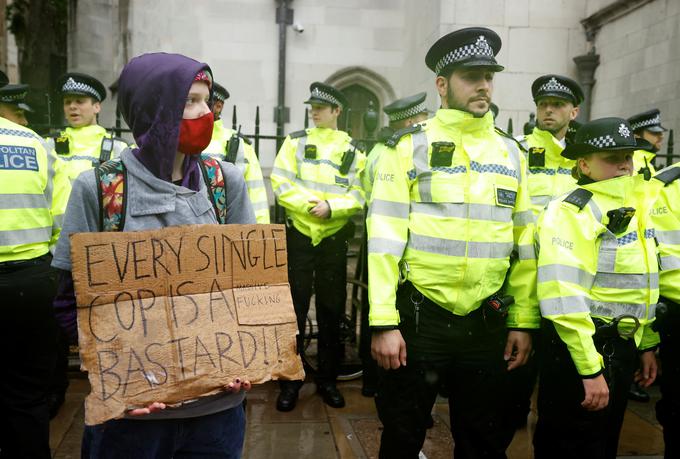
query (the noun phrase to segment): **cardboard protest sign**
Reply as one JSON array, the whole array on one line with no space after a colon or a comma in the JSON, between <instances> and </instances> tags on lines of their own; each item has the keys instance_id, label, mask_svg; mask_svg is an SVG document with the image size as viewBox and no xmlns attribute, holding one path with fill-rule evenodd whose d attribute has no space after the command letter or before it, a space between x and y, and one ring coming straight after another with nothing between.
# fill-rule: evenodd
<instances>
[{"instance_id":1,"label":"cardboard protest sign","mask_svg":"<svg viewBox=\"0 0 680 459\"><path fill-rule=\"evenodd\" d=\"M283 225L191 225L139 232L80 233L71 235L72 271L78 307L78 328L82 368L88 372L92 390L86 400L86 424L91 425L124 415L125 410L158 401L171 404L217 393L236 378L258 383L273 379L304 379L302 364L296 349L297 324L287 279L287 259L285 229Z\"/></svg>"}]
</instances>

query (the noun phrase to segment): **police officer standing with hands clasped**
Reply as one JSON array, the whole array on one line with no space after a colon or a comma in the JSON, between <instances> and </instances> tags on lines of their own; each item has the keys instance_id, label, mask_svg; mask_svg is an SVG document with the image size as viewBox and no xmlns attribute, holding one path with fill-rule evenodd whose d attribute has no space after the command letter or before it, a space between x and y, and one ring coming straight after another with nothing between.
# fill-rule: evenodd
<instances>
[{"instance_id":1,"label":"police officer standing with hands clasped","mask_svg":"<svg viewBox=\"0 0 680 459\"><path fill-rule=\"evenodd\" d=\"M329 406L339 408L345 405L344 397L336 387L340 353L340 319L344 312L346 298L347 242L354 229L349 218L364 208L364 194L359 181L359 174L364 167L365 157L356 147L348 134L337 129L337 119L348 103L343 93L331 86L316 81L310 87L311 96L305 103L310 104L314 128L291 133L284 141L275 160L271 176L272 186L281 206L286 209L289 277L292 297L296 312L299 332L298 343L300 347L313 289L316 296L316 318L318 322L318 369L315 375L318 392ZM302 381L280 381L281 390L276 406L279 411L289 411L295 408Z\"/></svg>"},{"instance_id":2,"label":"police officer standing with hands clasped","mask_svg":"<svg viewBox=\"0 0 680 459\"><path fill-rule=\"evenodd\" d=\"M370 322L372 330L372 354L382 369L376 401L377 411L384 426L380 449L380 458L418 458L437 392L442 387L449 395L451 425L456 457L502 458L515 430L508 415L507 372L524 364L531 349L531 338L527 330L539 327L539 314L535 296L535 257L533 245L533 225L526 179L525 160L515 141L496 132L490 107L494 73L503 70L494 58L501 46L500 36L487 28L466 28L445 35L431 47L425 59L428 67L435 72L442 108L427 122L399 132L387 143L395 149L394 155L384 155L378 165L368 219Z\"/></svg>"}]
</instances>

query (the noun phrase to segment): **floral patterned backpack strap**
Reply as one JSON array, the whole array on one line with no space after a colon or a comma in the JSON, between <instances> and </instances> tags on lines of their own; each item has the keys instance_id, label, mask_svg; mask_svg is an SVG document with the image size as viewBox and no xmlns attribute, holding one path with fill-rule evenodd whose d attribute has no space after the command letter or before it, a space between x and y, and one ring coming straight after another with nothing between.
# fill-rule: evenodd
<instances>
[{"instance_id":1,"label":"floral patterned backpack strap","mask_svg":"<svg viewBox=\"0 0 680 459\"><path fill-rule=\"evenodd\" d=\"M123 162L119 160L110 160L103 163L95 169L95 175L99 192L99 231L122 231L125 223L125 214L127 198L127 190L125 184L127 174Z\"/></svg>"},{"instance_id":2,"label":"floral patterned backpack strap","mask_svg":"<svg viewBox=\"0 0 680 459\"><path fill-rule=\"evenodd\" d=\"M227 224L226 186L222 170L220 166L220 162L214 158L206 156L202 156L199 162L204 179L207 185L209 195L213 205L217 220L221 224Z\"/></svg>"}]
</instances>

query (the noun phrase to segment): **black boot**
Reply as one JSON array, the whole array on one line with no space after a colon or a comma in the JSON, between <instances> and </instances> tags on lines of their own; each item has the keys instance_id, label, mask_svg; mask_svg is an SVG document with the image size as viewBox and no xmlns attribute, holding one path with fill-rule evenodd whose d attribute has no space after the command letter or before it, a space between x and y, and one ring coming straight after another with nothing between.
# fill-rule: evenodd
<instances>
[{"instance_id":1,"label":"black boot","mask_svg":"<svg viewBox=\"0 0 680 459\"><path fill-rule=\"evenodd\" d=\"M286 412L291 411L295 408L298 399L299 387L294 384L280 384L281 391L277 398L276 407L278 411Z\"/></svg>"},{"instance_id":2,"label":"black boot","mask_svg":"<svg viewBox=\"0 0 680 459\"><path fill-rule=\"evenodd\" d=\"M345 406L345 402L344 398L334 383L317 383L317 391L322 397L322 398L326 404L334 408L341 408Z\"/></svg>"}]
</instances>

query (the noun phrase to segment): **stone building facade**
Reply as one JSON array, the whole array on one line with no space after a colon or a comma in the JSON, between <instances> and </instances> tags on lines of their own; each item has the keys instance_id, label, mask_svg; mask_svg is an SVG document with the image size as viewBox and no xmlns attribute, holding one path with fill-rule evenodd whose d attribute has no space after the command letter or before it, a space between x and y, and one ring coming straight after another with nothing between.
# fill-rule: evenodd
<instances>
[{"instance_id":1,"label":"stone building facade","mask_svg":"<svg viewBox=\"0 0 680 459\"><path fill-rule=\"evenodd\" d=\"M462 27L485 25L501 35L504 44L497 59L507 69L496 76L494 101L501 109L497 125L506 128L511 117L517 134L535 107L530 94L530 83L543 73L559 73L592 83L592 95L588 106L591 117L626 116L655 106L661 109L665 126L678 129L680 120L680 0L342 0L295 0L288 2L299 27L287 26L285 86L285 104L291 111L284 133L302 128L309 83L318 80L334 84L355 94L354 100L370 99L378 109L396 98L427 90L427 106L434 111L439 103L434 87L434 75L424 66L424 54L439 36ZM108 85L113 84L125 61L144 52L159 51L183 53L210 64L217 80L232 93L224 110L229 123L233 104L238 107L238 122L245 134L253 133L256 107L260 107L262 134L275 134L274 114L278 92L279 27L276 22L277 0L70 0L69 69L92 73ZM272 164L275 151L273 143L264 142L260 152L265 170ZM101 124L113 126L116 105L109 101L105 106ZM600 62L590 70L576 65L574 58L585 55L581 62Z\"/></svg>"}]
</instances>

